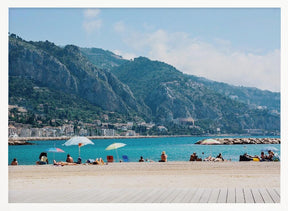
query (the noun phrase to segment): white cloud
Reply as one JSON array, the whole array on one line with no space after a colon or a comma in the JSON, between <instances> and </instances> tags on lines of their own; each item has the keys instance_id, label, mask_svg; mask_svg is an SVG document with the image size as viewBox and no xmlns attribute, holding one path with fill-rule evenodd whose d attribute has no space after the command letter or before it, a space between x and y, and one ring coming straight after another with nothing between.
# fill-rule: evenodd
<instances>
[{"instance_id":1,"label":"white cloud","mask_svg":"<svg viewBox=\"0 0 288 211\"><path fill-rule=\"evenodd\" d=\"M84 11L84 17L88 19L94 18L98 16L100 14L100 10L98 9L87 9L85 10Z\"/></svg>"},{"instance_id":2,"label":"white cloud","mask_svg":"<svg viewBox=\"0 0 288 211\"><path fill-rule=\"evenodd\" d=\"M86 32L90 34L91 33L96 30L100 29L102 25L102 20L98 19L97 20L93 20L85 21L83 23L83 25L82 25Z\"/></svg>"},{"instance_id":3,"label":"white cloud","mask_svg":"<svg viewBox=\"0 0 288 211\"><path fill-rule=\"evenodd\" d=\"M126 42L127 46L135 50L137 54L149 57L151 59L163 61L174 66L178 69L188 74L205 77L212 80L224 82L231 84L253 87L275 91L280 91L280 50L276 50L263 54L258 54L254 52L250 53L231 48L232 42L220 39L216 39L214 44L190 37L187 33L177 32L169 33L163 30L158 30L151 33L140 33L133 31L128 31L126 27L125 34L121 30L123 42ZM121 23L123 27L125 23Z\"/></svg>"},{"instance_id":4,"label":"white cloud","mask_svg":"<svg viewBox=\"0 0 288 211\"><path fill-rule=\"evenodd\" d=\"M100 13L100 10L98 9L87 9L83 11L84 17L84 19L82 25L86 33L90 34L95 31L99 30L102 26L102 20L98 17Z\"/></svg>"}]
</instances>

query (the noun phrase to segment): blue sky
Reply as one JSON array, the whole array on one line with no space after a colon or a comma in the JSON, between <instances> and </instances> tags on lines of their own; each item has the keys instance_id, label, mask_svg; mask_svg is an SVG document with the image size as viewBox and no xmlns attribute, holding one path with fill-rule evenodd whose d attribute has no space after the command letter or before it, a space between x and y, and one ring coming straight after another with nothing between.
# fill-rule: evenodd
<instances>
[{"instance_id":1,"label":"blue sky","mask_svg":"<svg viewBox=\"0 0 288 211\"><path fill-rule=\"evenodd\" d=\"M185 73L201 76L214 80L226 82L231 84L256 87L280 92L280 9L275 8L247 9L236 8L218 9L213 8L151 9L140 8L126 9L114 8L101 9L91 8L71 9L9 8L9 32L14 33L26 40L48 40L58 45L74 44L83 47L96 47L112 51L128 59L140 56L145 56L153 60L159 60L169 63Z\"/></svg>"}]
</instances>

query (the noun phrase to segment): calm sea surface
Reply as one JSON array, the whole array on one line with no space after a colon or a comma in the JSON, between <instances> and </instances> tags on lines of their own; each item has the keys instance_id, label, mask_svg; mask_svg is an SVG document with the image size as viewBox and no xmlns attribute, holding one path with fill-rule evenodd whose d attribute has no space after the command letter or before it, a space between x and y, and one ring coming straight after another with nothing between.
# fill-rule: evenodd
<instances>
[{"instance_id":1,"label":"calm sea surface","mask_svg":"<svg viewBox=\"0 0 288 211\"><path fill-rule=\"evenodd\" d=\"M198 141L207 138L214 138L212 137L166 137L164 138L152 138L130 139L102 139L92 140L95 145L86 145L81 148L81 155L82 161L86 161L88 159L103 158L106 162L106 155L112 155L117 161L117 152L120 160L123 155L127 155L130 161L137 162L141 156L154 161L158 161L163 150L168 156L168 161L189 161L190 155L195 151L200 157L204 158L210 155L216 157L220 151L225 159L230 159L233 161L239 161L239 155L240 155L246 152L251 155L260 155L261 150L270 146L278 149L277 153L280 157L280 144L266 145L268 144L244 145L194 145ZM48 153L48 158L51 164L54 158L57 161L65 161L68 152L74 159L76 161L78 157L78 146L64 146L62 145L66 140L56 141L32 141L36 145L13 146L8 147L9 164L16 157L20 165L34 165L37 160L40 153L48 148L53 147L61 148L66 153ZM105 151L105 148L109 145L116 142L124 143L127 145L117 150Z\"/></svg>"}]
</instances>

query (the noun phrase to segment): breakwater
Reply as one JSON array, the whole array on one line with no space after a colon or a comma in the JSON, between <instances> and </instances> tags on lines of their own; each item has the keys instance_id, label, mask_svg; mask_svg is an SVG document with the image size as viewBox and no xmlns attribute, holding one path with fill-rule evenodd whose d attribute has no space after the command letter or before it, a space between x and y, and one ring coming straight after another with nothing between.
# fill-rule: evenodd
<instances>
[{"instance_id":1,"label":"breakwater","mask_svg":"<svg viewBox=\"0 0 288 211\"><path fill-rule=\"evenodd\" d=\"M279 138L214 138L214 140L216 140L219 142L221 142L217 144L227 145L240 144L279 144L281 143L281 139ZM202 144L202 142L206 139L204 139L194 143L197 144Z\"/></svg>"}]
</instances>

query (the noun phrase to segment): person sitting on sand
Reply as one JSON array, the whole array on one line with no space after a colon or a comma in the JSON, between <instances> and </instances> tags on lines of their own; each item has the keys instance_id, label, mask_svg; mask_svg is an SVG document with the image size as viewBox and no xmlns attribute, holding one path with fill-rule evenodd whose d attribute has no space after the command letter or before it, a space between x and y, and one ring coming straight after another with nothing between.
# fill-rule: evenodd
<instances>
[{"instance_id":1,"label":"person sitting on sand","mask_svg":"<svg viewBox=\"0 0 288 211\"><path fill-rule=\"evenodd\" d=\"M224 160L221 153L219 153L216 158L215 161L224 161Z\"/></svg>"},{"instance_id":2,"label":"person sitting on sand","mask_svg":"<svg viewBox=\"0 0 288 211\"><path fill-rule=\"evenodd\" d=\"M142 155L139 160L139 162L144 162L145 161Z\"/></svg>"},{"instance_id":3,"label":"person sitting on sand","mask_svg":"<svg viewBox=\"0 0 288 211\"><path fill-rule=\"evenodd\" d=\"M45 152L41 152L43 153L40 153L39 157L39 161L36 162L37 165L43 165L48 164L48 160L47 153Z\"/></svg>"},{"instance_id":4,"label":"person sitting on sand","mask_svg":"<svg viewBox=\"0 0 288 211\"><path fill-rule=\"evenodd\" d=\"M199 156L194 152L191 156L190 154L190 160L188 161L202 161L202 159L197 157Z\"/></svg>"},{"instance_id":5,"label":"person sitting on sand","mask_svg":"<svg viewBox=\"0 0 288 211\"><path fill-rule=\"evenodd\" d=\"M161 162L167 162L167 157L168 157L166 153L165 152L164 150L161 155L161 160L158 161Z\"/></svg>"},{"instance_id":6,"label":"person sitting on sand","mask_svg":"<svg viewBox=\"0 0 288 211\"><path fill-rule=\"evenodd\" d=\"M11 165L18 165L18 162L16 158L15 157L11 163Z\"/></svg>"},{"instance_id":7,"label":"person sitting on sand","mask_svg":"<svg viewBox=\"0 0 288 211\"><path fill-rule=\"evenodd\" d=\"M273 151L269 150L268 151L268 155L267 159L270 161L273 161L274 153Z\"/></svg>"},{"instance_id":8,"label":"person sitting on sand","mask_svg":"<svg viewBox=\"0 0 288 211\"><path fill-rule=\"evenodd\" d=\"M268 159L267 158L267 154L266 156L262 150L260 157L260 161L267 161Z\"/></svg>"},{"instance_id":9,"label":"person sitting on sand","mask_svg":"<svg viewBox=\"0 0 288 211\"><path fill-rule=\"evenodd\" d=\"M72 156L71 158L70 154L67 154L66 162L69 163L73 163L74 162Z\"/></svg>"},{"instance_id":10,"label":"person sitting on sand","mask_svg":"<svg viewBox=\"0 0 288 211\"><path fill-rule=\"evenodd\" d=\"M81 164L82 162L82 160L79 156L76 163L75 161L76 164Z\"/></svg>"}]
</instances>

